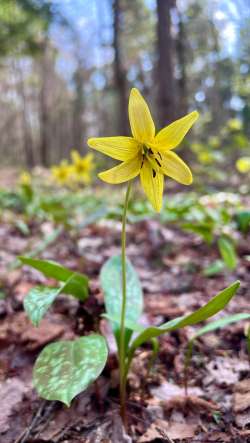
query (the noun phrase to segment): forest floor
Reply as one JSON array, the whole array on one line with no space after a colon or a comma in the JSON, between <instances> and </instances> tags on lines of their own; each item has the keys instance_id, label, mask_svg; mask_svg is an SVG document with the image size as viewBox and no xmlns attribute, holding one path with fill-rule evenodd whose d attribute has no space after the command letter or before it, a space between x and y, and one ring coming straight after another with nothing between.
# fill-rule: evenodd
<instances>
[{"instance_id":1,"label":"forest floor","mask_svg":"<svg viewBox=\"0 0 250 443\"><path fill-rule=\"evenodd\" d=\"M119 417L118 374L114 340L105 319L98 320L104 309L103 297L98 278L100 268L106 259L120 251L121 223L113 220L104 220L81 229L76 233L65 230L40 254L41 258L54 260L74 270L86 273L90 278L90 298L83 304L70 297L60 296L41 323L39 328L32 327L23 310L23 299L32 286L49 282L40 273L29 268L12 266L17 256L39 244L41 232L49 234L55 228L51 222L30 222L28 236L5 220L0 224L0 282L1 286L0 319L0 443L20 443L139 442L218 442L233 443L250 442L250 372L245 333L246 323L240 322L204 336L197 340L188 377L188 391L186 396L184 388L184 353L189 339L197 328L189 327L160 337L160 352L151 372L146 371L151 352L150 346L144 346L138 352L129 376L127 405L128 413L128 434L123 430ZM232 299L224 313L249 312L250 294L250 261L245 258L250 256L250 237L242 239L238 247L239 259L237 270L233 272L225 272L212 278L204 277L202 270L208 262L218 258L216 249L207 246L194 234L185 233L172 226L164 226L154 219L128 225L127 253L138 273L144 290L145 312L141 321L144 325L158 324L184 314L200 307L217 293L237 279L242 282L237 295ZM46 344L56 339L70 339L98 329L105 335L111 351L106 367L98 382L76 398L69 409L58 402L48 402L39 398L32 386L32 368L37 355Z\"/></svg>"}]
</instances>

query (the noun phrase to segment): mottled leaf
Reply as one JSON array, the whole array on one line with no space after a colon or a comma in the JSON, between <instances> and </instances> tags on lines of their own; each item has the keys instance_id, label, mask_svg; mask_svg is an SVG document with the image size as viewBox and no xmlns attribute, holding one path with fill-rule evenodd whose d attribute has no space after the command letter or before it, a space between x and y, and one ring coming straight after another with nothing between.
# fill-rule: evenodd
<instances>
[{"instance_id":1,"label":"mottled leaf","mask_svg":"<svg viewBox=\"0 0 250 443\"><path fill-rule=\"evenodd\" d=\"M38 286L31 289L27 295L24 300L24 309L31 321L35 326L38 326L43 317L59 293L61 292L61 288L54 288L43 286Z\"/></svg>"},{"instance_id":2,"label":"mottled leaf","mask_svg":"<svg viewBox=\"0 0 250 443\"><path fill-rule=\"evenodd\" d=\"M36 326L38 326L43 317L46 313L49 308L59 294L65 292L67 286L71 283L75 276L74 277L74 273L66 282L66 283L57 288L50 287L46 286L38 286L31 289L27 295L24 300L24 308L26 312L32 323Z\"/></svg>"},{"instance_id":3,"label":"mottled leaf","mask_svg":"<svg viewBox=\"0 0 250 443\"><path fill-rule=\"evenodd\" d=\"M52 261L40 260L27 257L20 256L19 259L23 264L28 265L38 270L43 273L46 277L53 278L58 281L66 282L73 276L75 277L70 280L64 289L64 293L72 295L79 299L83 301L87 298L88 294L88 279L86 275L75 272L70 270L63 266Z\"/></svg>"},{"instance_id":4,"label":"mottled leaf","mask_svg":"<svg viewBox=\"0 0 250 443\"><path fill-rule=\"evenodd\" d=\"M120 319L122 304L122 269L121 256L114 256L107 261L102 268L100 277L101 279L101 284L104 294L105 307L108 314L111 318L115 317ZM127 292L126 313L125 320L132 322L136 322L140 316L143 308L143 296L140 282L137 274L130 261L126 258L126 286ZM112 327L118 341L119 341L119 330L120 320L118 321L111 321ZM132 334L131 330L126 330L126 342L127 344Z\"/></svg>"},{"instance_id":5,"label":"mottled leaf","mask_svg":"<svg viewBox=\"0 0 250 443\"><path fill-rule=\"evenodd\" d=\"M57 400L62 402L69 406L73 398L88 387L94 381L95 381L102 371L106 363L108 352L105 339L101 335L93 334L73 341L63 341L50 344L43 349L36 361L33 372L33 383L41 397L48 400Z\"/></svg>"}]
</instances>

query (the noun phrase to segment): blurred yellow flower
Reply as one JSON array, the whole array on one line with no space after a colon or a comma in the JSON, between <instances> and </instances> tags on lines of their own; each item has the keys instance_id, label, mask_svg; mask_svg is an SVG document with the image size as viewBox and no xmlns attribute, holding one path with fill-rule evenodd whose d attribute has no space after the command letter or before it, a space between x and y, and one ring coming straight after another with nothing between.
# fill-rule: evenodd
<instances>
[{"instance_id":1,"label":"blurred yellow flower","mask_svg":"<svg viewBox=\"0 0 250 443\"><path fill-rule=\"evenodd\" d=\"M240 120L236 118L231 118L233 119L229 119L227 123L228 128L233 131L238 131L242 130L243 125L242 124L241 120Z\"/></svg>"},{"instance_id":2,"label":"blurred yellow flower","mask_svg":"<svg viewBox=\"0 0 250 443\"><path fill-rule=\"evenodd\" d=\"M155 126L146 102L138 90L133 88L130 94L128 111L131 129L133 137L118 137L90 138L87 143L91 148L95 149L117 160L123 161L118 165L113 168L99 174L99 177L107 183L116 184L125 182L134 178L139 175L141 180L142 187L155 210L160 212L162 205L162 200L164 180L164 174L183 184L188 185L192 183L192 174L187 165L183 162L179 156L172 151L179 144L198 117L198 112L195 111L190 113L161 130L156 136L155 133Z\"/></svg>"},{"instance_id":3,"label":"blurred yellow flower","mask_svg":"<svg viewBox=\"0 0 250 443\"><path fill-rule=\"evenodd\" d=\"M58 183L63 185L64 184L68 184L70 181L71 176L72 172L72 166L68 164L69 163L65 160L62 160L60 164L55 166L52 166L51 171L53 177L56 181Z\"/></svg>"},{"instance_id":4,"label":"blurred yellow flower","mask_svg":"<svg viewBox=\"0 0 250 443\"><path fill-rule=\"evenodd\" d=\"M240 157L236 162L236 166L237 170L241 173L246 173L250 172L250 157Z\"/></svg>"},{"instance_id":5,"label":"blurred yellow flower","mask_svg":"<svg viewBox=\"0 0 250 443\"><path fill-rule=\"evenodd\" d=\"M203 151L198 154L198 158L199 162L205 165L208 165L213 163L214 159L212 154L208 151Z\"/></svg>"},{"instance_id":6,"label":"blurred yellow flower","mask_svg":"<svg viewBox=\"0 0 250 443\"><path fill-rule=\"evenodd\" d=\"M93 160L93 156L94 155L90 154L85 155L87 156L81 157L78 151L74 150L72 151L71 152L72 164L72 168L71 170L73 178L78 182L86 184L90 183L91 179L91 171L92 171L94 167Z\"/></svg>"},{"instance_id":7,"label":"blurred yellow flower","mask_svg":"<svg viewBox=\"0 0 250 443\"><path fill-rule=\"evenodd\" d=\"M19 177L19 184L22 186L31 186L31 176L29 172L25 171L21 172L21 173Z\"/></svg>"}]
</instances>

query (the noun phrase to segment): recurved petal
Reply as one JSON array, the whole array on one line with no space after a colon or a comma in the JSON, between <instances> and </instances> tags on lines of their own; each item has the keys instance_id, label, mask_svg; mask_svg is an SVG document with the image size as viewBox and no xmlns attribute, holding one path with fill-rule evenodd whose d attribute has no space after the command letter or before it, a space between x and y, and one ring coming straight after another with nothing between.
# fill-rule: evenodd
<instances>
[{"instance_id":1,"label":"recurved petal","mask_svg":"<svg viewBox=\"0 0 250 443\"><path fill-rule=\"evenodd\" d=\"M165 153L161 153L161 165L162 165L161 169L163 173L184 185L189 185L192 183L193 179L191 171L184 161L176 154L171 151L169 151Z\"/></svg>"},{"instance_id":2,"label":"recurved petal","mask_svg":"<svg viewBox=\"0 0 250 443\"><path fill-rule=\"evenodd\" d=\"M117 160L125 161L131 159L136 156L140 148L139 144L136 140L131 137L117 136L119 137L108 137L92 138L88 139L88 145L92 148L96 150Z\"/></svg>"},{"instance_id":3,"label":"recurved petal","mask_svg":"<svg viewBox=\"0 0 250 443\"><path fill-rule=\"evenodd\" d=\"M150 111L146 102L140 93L136 88L132 88L130 95L128 109L129 113L129 117L131 129L133 136L136 140L142 143L148 142L152 141L155 135L155 127Z\"/></svg>"},{"instance_id":4,"label":"recurved petal","mask_svg":"<svg viewBox=\"0 0 250 443\"><path fill-rule=\"evenodd\" d=\"M130 180L134 178L139 174L141 166L142 159L139 155L132 159L124 162L110 169L99 174L98 173L99 178L100 178L104 181L111 184L117 184L125 182Z\"/></svg>"},{"instance_id":5,"label":"recurved petal","mask_svg":"<svg viewBox=\"0 0 250 443\"><path fill-rule=\"evenodd\" d=\"M164 178L163 174L157 172L153 170L149 162L145 160L142 168L140 174L141 183L144 190L149 200L156 211L160 212L162 205L162 198L163 192Z\"/></svg>"},{"instance_id":6,"label":"recurved petal","mask_svg":"<svg viewBox=\"0 0 250 443\"><path fill-rule=\"evenodd\" d=\"M198 119L199 115L197 111L193 111L182 118L177 120L161 130L156 136L153 142L156 145L155 148L161 151L172 149L179 145L189 130L195 122Z\"/></svg>"}]
</instances>

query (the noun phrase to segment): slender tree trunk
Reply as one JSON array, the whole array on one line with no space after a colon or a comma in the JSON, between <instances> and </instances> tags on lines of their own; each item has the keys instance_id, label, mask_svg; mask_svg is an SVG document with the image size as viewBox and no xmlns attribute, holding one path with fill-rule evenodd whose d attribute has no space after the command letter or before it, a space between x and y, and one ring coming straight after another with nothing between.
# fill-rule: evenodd
<instances>
[{"instance_id":1,"label":"slender tree trunk","mask_svg":"<svg viewBox=\"0 0 250 443\"><path fill-rule=\"evenodd\" d=\"M211 105L213 117L213 125L214 131L218 131L224 119L224 112L222 112L223 108L223 102L222 98L220 94L221 88L221 78L219 66L220 54L219 40L217 31L214 25L211 28L211 32L213 40L213 53L216 59L213 63L213 71L214 85L212 89L211 100Z\"/></svg>"},{"instance_id":2,"label":"slender tree trunk","mask_svg":"<svg viewBox=\"0 0 250 443\"><path fill-rule=\"evenodd\" d=\"M172 4L172 0L157 0L157 38L158 60L157 72L158 92L158 108L160 124L163 126L175 119L176 113L176 105L175 103L176 91L173 70L173 45L171 33L171 20L170 11Z\"/></svg>"},{"instance_id":3,"label":"slender tree trunk","mask_svg":"<svg viewBox=\"0 0 250 443\"><path fill-rule=\"evenodd\" d=\"M79 60L78 66L75 72L74 77L75 93L75 97L73 107L73 133L74 149L79 150L81 146L83 146L84 129L83 124L84 102L84 85L83 74L81 64Z\"/></svg>"},{"instance_id":4,"label":"slender tree trunk","mask_svg":"<svg viewBox=\"0 0 250 443\"><path fill-rule=\"evenodd\" d=\"M188 111L188 90L187 86L186 63L186 38L187 38L185 30L185 25L183 22L181 12L177 10L179 19L178 32L176 47L177 53L178 62L180 70L180 78L178 83L179 89L178 112L177 111L178 117L185 115Z\"/></svg>"},{"instance_id":5,"label":"slender tree trunk","mask_svg":"<svg viewBox=\"0 0 250 443\"><path fill-rule=\"evenodd\" d=\"M24 81L23 74L21 67L16 63L14 67L17 73L18 77L18 83L17 87L20 98L22 103L21 120L21 124L23 136L23 149L25 157L25 161L28 168L31 168L35 165L33 149L33 142L31 134L29 119L28 112L28 107L26 94Z\"/></svg>"},{"instance_id":6,"label":"slender tree trunk","mask_svg":"<svg viewBox=\"0 0 250 443\"><path fill-rule=\"evenodd\" d=\"M114 82L118 97L118 121L119 131L121 135L126 135L128 132L127 103L127 90L126 73L122 64L121 53L121 23L120 25L121 17L121 0L113 0L113 30L114 36L113 40L114 54Z\"/></svg>"},{"instance_id":7,"label":"slender tree trunk","mask_svg":"<svg viewBox=\"0 0 250 443\"><path fill-rule=\"evenodd\" d=\"M43 54L41 55L40 70L41 81L40 100L40 159L43 166L48 167L49 165L49 118L48 99L50 91L49 90L49 70L48 49L49 51L47 38L44 42L43 50Z\"/></svg>"}]
</instances>

